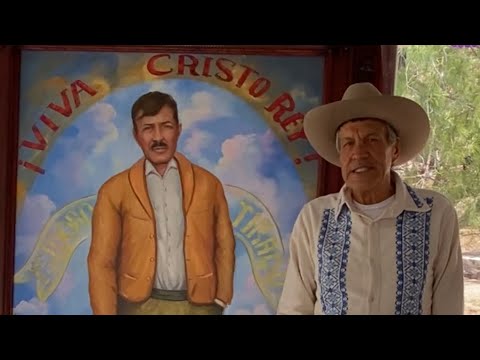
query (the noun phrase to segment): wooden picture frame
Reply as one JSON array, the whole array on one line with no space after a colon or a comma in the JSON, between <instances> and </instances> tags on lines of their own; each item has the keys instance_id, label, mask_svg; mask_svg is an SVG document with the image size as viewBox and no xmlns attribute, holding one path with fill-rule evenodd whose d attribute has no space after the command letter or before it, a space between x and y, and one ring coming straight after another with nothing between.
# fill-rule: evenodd
<instances>
[{"instance_id":1,"label":"wooden picture frame","mask_svg":"<svg viewBox=\"0 0 480 360\"><path fill-rule=\"evenodd\" d=\"M23 52L50 52L60 54L64 51L138 53L181 54L205 54L229 56L243 56L321 57L324 59L323 86L323 95L322 102L326 103L340 99L349 84L360 81L370 81L387 92L393 91L392 63L394 65L394 47L367 46L194 46L122 46L24 45L26 46L0 46L0 77L5 84L0 89L0 169L0 189L4 189L4 195L0 196L0 304L1 314L13 314L13 305L16 211L17 187L17 170L23 160L17 156L20 142L19 135L21 61ZM317 196L337 191L343 183L339 169L320 158L318 162Z\"/></svg>"}]
</instances>

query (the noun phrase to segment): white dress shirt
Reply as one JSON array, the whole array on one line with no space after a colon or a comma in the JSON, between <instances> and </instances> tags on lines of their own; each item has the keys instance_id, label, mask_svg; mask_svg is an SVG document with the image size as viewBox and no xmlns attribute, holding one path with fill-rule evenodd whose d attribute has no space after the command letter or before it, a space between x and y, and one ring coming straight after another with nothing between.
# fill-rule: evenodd
<instances>
[{"instance_id":1,"label":"white dress shirt","mask_svg":"<svg viewBox=\"0 0 480 360\"><path fill-rule=\"evenodd\" d=\"M463 314L464 302L463 267L457 216L454 208L448 199L436 192L422 189L413 189L405 184L395 172L396 195L389 206L384 207L382 213L373 219L359 211L354 205L349 192L344 185L340 192L315 199L304 206L295 222L290 241L290 257L283 290L277 311L280 314Z\"/></svg>"},{"instance_id":2,"label":"white dress shirt","mask_svg":"<svg viewBox=\"0 0 480 360\"><path fill-rule=\"evenodd\" d=\"M154 211L156 223L157 259L156 275L155 280L154 287L158 289L167 290L186 290L186 274L184 258L184 238L185 224L182 201L182 189L180 176L175 159L171 159L163 176L159 174L151 163L147 159L145 167L148 194Z\"/></svg>"},{"instance_id":3,"label":"white dress shirt","mask_svg":"<svg viewBox=\"0 0 480 360\"><path fill-rule=\"evenodd\" d=\"M156 274L154 288L165 290L186 290L187 286L186 281L186 273L184 253L184 244L185 222L183 210L183 194L178 165L174 158L168 164L165 172L162 177L150 162L146 159L145 170L148 194L153 207L156 222L157 260ZM215 302L222 307L227 307L221 300L215 298Z\"/></svg>"}]
</instances>

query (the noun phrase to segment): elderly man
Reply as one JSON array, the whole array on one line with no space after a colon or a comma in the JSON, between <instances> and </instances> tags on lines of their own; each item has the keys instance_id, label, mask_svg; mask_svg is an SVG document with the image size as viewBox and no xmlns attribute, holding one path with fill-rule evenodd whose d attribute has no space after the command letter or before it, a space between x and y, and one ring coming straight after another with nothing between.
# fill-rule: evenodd
<instances>
[{"instance_id":1,"label":"elderly man","mask_svg":"<svg viewBox=\"0 0 480 360\"><path fill-rule=\"evenodd\" d=\"M463 270L457 218L454 207L444 196L431 190L415 189L406 184L392 168L408 161L417 155L425 145L430 131L428 116L418 104L406 98L383 95L370 83L358 83L350 86L345 93L342 100L315 108L306 114L304 122L305 133L311 144L324 159L340 167L345 184L340 192L315 199L304 206L295 223L290 242L290 257L283 290L278 308L278 314L411 314L463 314Z\"/></svg>"}]
</instances>

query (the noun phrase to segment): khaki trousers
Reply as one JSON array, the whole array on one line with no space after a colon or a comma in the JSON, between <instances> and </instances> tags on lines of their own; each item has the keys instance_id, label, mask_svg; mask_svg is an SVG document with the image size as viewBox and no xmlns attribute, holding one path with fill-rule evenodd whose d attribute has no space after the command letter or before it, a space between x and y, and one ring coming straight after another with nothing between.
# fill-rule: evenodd
<instances>
[{"instance_id":1,"label":"khaki trousers","mask_svg":"<svg viewBox=\"0 0 480 360\"><path fill-rule=\"evenodd\" d=\"M118 314L121 315L223 315L223 308L217 304L201 305L195 305L186 300L182 293L161 291L154 290L151 297L145 301L140 303L131 303L119 298L118 305Z\"/></svg>"}]
</instances>

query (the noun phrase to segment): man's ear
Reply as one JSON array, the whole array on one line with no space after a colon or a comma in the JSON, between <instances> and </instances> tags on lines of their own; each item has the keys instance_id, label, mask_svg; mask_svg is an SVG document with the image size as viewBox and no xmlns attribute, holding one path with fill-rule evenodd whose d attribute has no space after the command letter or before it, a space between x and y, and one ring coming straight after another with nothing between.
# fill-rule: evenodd
<instances>
[{"instance_id":1,"label":"man's ear","mask_svg":"<svg viewBox=\"0 0 480 360\"><path fill-rule=\"evenodd\" d=\"M179 122L178 126L179 132L179 137L182 131L182 123Z\"/></svg>"},{"instance_id":2,"label":"man's ear","mask_svg":"<svg viewBox=\"0 0 480 360\"><path fill-rule=\"evenodd\" d=\"M397 137L397 139L394 145L393 144L392 160L392 164L395 164L400 154L399 144L399 140Z\"/></svg>"}]
</instances>

